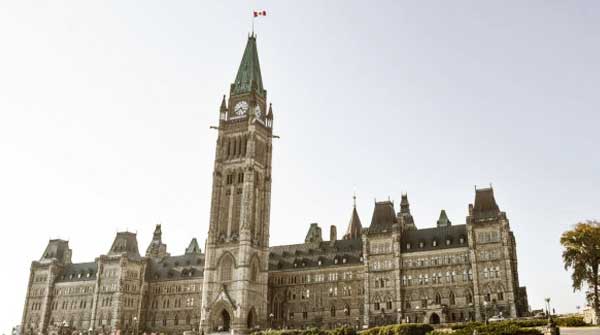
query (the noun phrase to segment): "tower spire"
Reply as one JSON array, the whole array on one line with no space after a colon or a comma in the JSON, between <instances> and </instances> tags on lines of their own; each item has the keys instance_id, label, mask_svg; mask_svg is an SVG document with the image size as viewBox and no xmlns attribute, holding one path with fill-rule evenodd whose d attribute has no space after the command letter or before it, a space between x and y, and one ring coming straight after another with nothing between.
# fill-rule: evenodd
<instances>
[{"instance_id":1,"label":"tower spire","mask_svg":"<svg viewBox=\"0 0 600 335\"><path fill-rule=\"evenodd\" d=\"M250 93L254 89L256 89L256 93L264 97L266 96L266 91L263 86L262 77L260 67L256 42L256 37L253 33L248 39L240 65L234 82L231 87L231 94L239 94Z\"/></svg>"}]
</instances>

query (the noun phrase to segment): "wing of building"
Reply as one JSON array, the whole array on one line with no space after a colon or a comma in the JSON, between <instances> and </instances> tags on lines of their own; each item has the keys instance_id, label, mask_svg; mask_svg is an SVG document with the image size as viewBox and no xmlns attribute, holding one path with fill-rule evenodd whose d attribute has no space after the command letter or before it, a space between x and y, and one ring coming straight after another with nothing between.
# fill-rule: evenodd
<instances>
[{"instance_id":1,"label":"wing of building","mask_svg":"<svg viewBox=\"0 0 600 335\"><path fill-rule=\"evenodd\" d=\"M136 233L118 232L107 253L87 263L72 263L68 241L50 240L41 258L32 262L22 321L23 334L62 333L65 329L108 333L118 330L132 335L142 331L178 334L189 329L208 333L220 330L246 333L255 328L274 327L301 328L315 326L330 328L345 325L361 328L376 325L407 322L446 323L483 319L492 315L521 316L527 312L527 295L524 287L519 286L515 240L506 213L500 210L491 188L477 189L464 224L453 224L443 209L431 228L418 228L411 213L407 194L402 195L398 213L392 201L375 202L369 226L363 227L356 205L352 207L345 234L338 239L336 226L332 226L328 240L323 240L322 231L317 223L310 224L305 240L293 245L269 246L273 110L267 99L259 63L255 35L248 38L238 71L228 97L224 96L219 111L218 137L214 167L210 219L204 254L194 237L181 255L171 255L162 241L162 227L158 225L144 255L140 255Z\"/></svg>"}]
</instances>

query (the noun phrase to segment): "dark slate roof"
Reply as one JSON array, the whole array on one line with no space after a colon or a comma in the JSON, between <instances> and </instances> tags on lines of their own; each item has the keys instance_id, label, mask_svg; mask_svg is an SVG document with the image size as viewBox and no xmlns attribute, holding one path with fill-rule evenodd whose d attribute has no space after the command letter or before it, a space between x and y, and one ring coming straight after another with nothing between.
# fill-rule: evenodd
<instances>
[{"instance_id":1,"label":"dark slate roof","mask_svg":"<svg viewBox=\"0 0 600 335\"><path fill-rule=\"evenodd\" d=\"M169 256L159 259L155 258L149 259L149 265L146 274L146 278L150 281L161 281L203 277L204 261L205 254L193 253L176 256Z\"/></svg>"},{"instance_id":2,"label":"dark slate roof","mask_svg":"<svg viewBox=\"0 0 600 335\"><path fill-rule=\"evenodd\" d=\"M332 245L330 241L325 242L321 242L317 245L313 243L277 246L270 247L269 262L269 270L284 270L288 269L318 267L357 264L361 263L362 251L362 239L353 239L351 240L338 240ZM345 264L343 261L344 257L346 260Z\"/></svg>"},{"instance_id":3,"label":"dark slate roof","mask_svg":"<svg viewBox=\"0 0 600 335\"><path fill-rule=\"evenodd\" d=\"M86 263L76 263L68 264L65 268L62 274L58 278L57 282L63 282L86 281L95 280L97 273L97 262L88 262Z\"/></svg>"},{"instance_id":4,"label":"dark slate roof","mask_svg":"<svg viewBox=\"0 0 600 335\"><path fill-rule=\"evenodd\" d=\"M466 224L461 225L445 226L414 230L408 230L403 233L401 248L402 252L413 252L435 250L464 247L468 246ZM459 240L462 236L464 243L460 245ZM451 242L448 246L445 241L449 238ZM437 241L437 246L433 246L433 240ZM411 248L407 250L407 244L411 243ZM422 248L418 247L420 242L424 244Z\"/></svg>"},{"instance_id":5,"label":"dark slate roof","mask_svg":"<svg viewBox=\"0 0 600 335\"><path fill-rule=\"evenodd\" d=\"M125 254L131 259L139 259L141 258L138 247L137 239L135 233L127 232L118 232L115 238L108 254L109 256Z\"/></svg>"},{"instance_id":6,"label":"dark slate roof","mask_svg":"<svg viewBox=\"0 0 600 335\"><path fill-rule=\"evenodd\" d=\"M498 206L495 200L492 187L488 188L476 189L475 201L473 208L473 214L478 217L484 217L493 216L497 215L500 211Z\"/></svg>"},{"instance_id":7,"label":"dark slate roof","mask_svg":"<svg viewBox=\"0 0 600 335\"><path fill-rule=\"evenodd\" d=\"M391 228L394 223L397 223L397 218L395 212L393 203L390 201L384 201L382 202L376 202L371 222L369 229L369 232L380 233L380 232L391 231Z\"/></svg>"},{"instance_id":8,"label":"dark slate roof","mask_svg":"<svg viewBox=\"0 0 600 335\"><path fill-rule=\"evenodd\" d=\"M248 39L242 59L234 82L232 86L232 94L250 93L252 89L252 83L255 82L257 93L263 96L267 95L263 85L257 49L256 42L256 36L253 35L248 37Z\"/></svg>"},{"instance_id":9,"label":"dark slate roof","mask_svg":"<svg viewBox=\"0 0 600 335\"><path fill-rule=\"evenodd\" d=\"M362 225L356 209L356 206L354 206L351 216L351 217L346 233L343 238L346 239L356 239L361 237L362 227Z\"/></svg>"},{"instance_id":10,"label":"dark slate roof","mask_svg":"<svg viewBox=\"0 0 600 335\"><path fill-rule=\"evenodd\" d=\"M55 258L62 261L66 258L64 257L69 255L69 248L68 241L63 240L59 239L53 239L49 241L49 242L41 258L41 260L47 259L51 259Z\"/></svg>"}]
</instances>

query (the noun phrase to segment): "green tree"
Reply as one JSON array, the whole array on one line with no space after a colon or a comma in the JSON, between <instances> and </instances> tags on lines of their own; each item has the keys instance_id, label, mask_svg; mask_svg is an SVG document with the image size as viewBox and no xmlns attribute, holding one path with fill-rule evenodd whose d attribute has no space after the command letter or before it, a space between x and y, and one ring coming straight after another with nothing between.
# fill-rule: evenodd
<instances>
[{"instance_id":1,"label":"green tree","mask_svg":"<svg viewBox=\"0 0 600 335\"><path fill-rule=\"evenodd\" d=\"M597 315L600 315L600 301L598 285L600 284L599 279L600 249L600 222L596 221L587 221L576 224L574 228L563 233L560 239L560 243L564 248L562 256L566 270L573 269L572 278L574 290L581 290L585 282L591 287L592 301L592 305Z\"/></svg>"}]
</instances>

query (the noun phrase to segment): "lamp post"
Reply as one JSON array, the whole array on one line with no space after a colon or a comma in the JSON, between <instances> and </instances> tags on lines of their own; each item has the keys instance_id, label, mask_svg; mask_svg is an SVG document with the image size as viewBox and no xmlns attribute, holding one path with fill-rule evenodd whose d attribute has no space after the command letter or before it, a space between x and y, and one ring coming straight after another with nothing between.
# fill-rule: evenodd
<instances>
[{"instance_id":1,"label":"lamp post","mask_svg":"<svg viewBox=\"0 0 600 335\"><path fill-rule=\"evenodd\" d=\"M138 320L136 316L134 316L133 318L134 326L133 324L133 329L134 335L137 335L138 331L137 327L138 325Z\"/></svg>"},{"instance_id":2,"label":"lamp post","mask_svg":"<svg viewBox=\"0 0 600 335\"><path fill-rule=\"evenodd\" d=\"M488 302L486 301L483 302L484 308L484 313L485 323L487 326L488 322L487 311Z\"/></svg>"},{"instance_id":3,"label":"lamp post","mask_svg":"<svg viewBox=\"0 0 600 335\"><path fill-rule=\"evenodd\" d=\"M269 314L270 324L270 328L273 328L273 324L274 314L272 313Z\"/></svg>"}]
</instances>

